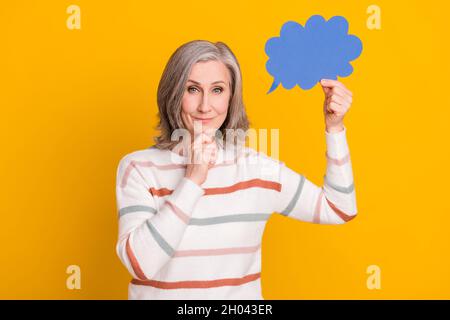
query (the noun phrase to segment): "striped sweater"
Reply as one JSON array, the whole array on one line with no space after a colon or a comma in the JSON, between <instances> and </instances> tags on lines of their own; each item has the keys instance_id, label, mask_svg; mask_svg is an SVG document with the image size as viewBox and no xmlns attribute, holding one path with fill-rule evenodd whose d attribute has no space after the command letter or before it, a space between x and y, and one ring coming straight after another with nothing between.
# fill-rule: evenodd
<instances>
[{"instance_id":1,"label":"striped sweater","mask_svg":"<svg viewBox=\"0 0 450 320\"><path fill-rule=\"evenodd\" d=\"M215 165L209 170L206 181L200 186L184 176L188 158L169 150L161 150L153 146L126 154L118 164L116 180L116 197L119 219L119 231L116 251L121 261L133 278L128 286L128 299L263 299L261 291L261 244L263 232L267 221L274 212L286 217L317 224L343 224L356 216L357 211L352 169L344 125L344 131L333 133L325 131L326 147L326 173L321 187L314 184L303 175L292 170L282 162L248 147L238 148L231 145L219 148Z\"/></svg>"}]
</instances>

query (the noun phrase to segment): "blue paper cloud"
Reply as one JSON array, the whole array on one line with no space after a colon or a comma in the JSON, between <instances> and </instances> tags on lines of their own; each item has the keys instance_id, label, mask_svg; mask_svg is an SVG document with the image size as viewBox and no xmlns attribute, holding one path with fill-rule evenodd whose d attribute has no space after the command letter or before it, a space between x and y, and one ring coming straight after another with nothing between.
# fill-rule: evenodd
<instances>
[{"instance_id":1,"label":"blue paper cloud","mask_svg":"<svg viewBox=\"0 0 450 320\"><path fill-rule=\"evenodd\" d=\"M350 61L355 60L362 52L362 42L358 37L348 34L348 22L343 16L335 16L326 21L321 15L314 15L309 18L304 27L297 22L289 21L282 26L279 37L270 38L265 44L265 51L269 58L266 64L266 69L274 78L273 84L267 93L273 92L281 82L284 88L291 89L298 84L303 90L308 90L314 87L322 78L337 80L337 76L347 77L354 71Z\"/></svg>"}]
</instances>

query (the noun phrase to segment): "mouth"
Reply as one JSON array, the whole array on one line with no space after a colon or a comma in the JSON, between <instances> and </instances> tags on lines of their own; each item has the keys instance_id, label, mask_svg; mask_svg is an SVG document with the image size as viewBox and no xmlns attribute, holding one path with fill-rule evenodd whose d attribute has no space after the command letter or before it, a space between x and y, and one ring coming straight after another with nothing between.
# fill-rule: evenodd
<instances>
[{"instance_id":1,"label":"mouth","mask_svg":"<svg viewBox=\"0 0 450 320\"><path fill-rule=\"evenodd\" d=\"M206 123L212 120L214 118L202 118L192 117L194 121L201 121L202 123Z\"/></svg>"}]
</instances>

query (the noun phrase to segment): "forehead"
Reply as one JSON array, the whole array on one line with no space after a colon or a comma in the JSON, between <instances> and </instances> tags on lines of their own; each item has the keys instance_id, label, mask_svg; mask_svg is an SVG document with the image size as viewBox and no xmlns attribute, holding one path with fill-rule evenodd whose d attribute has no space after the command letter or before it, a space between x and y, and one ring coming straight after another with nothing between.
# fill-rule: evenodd
<instances>
[{"instance_id":1,"label":"forehead","mask_svg":"<svg viewBox=\"0 0 450 320\"><path fill-rule=\"evenodd\" d=\"M223 62L214 60L209 61L203 61L195 63L192 68L188 79L196 81L204 85L208 85L216 81L223 81L228 84L230 80L230 74L228 69Z\"/></svg>"}]
</instances>

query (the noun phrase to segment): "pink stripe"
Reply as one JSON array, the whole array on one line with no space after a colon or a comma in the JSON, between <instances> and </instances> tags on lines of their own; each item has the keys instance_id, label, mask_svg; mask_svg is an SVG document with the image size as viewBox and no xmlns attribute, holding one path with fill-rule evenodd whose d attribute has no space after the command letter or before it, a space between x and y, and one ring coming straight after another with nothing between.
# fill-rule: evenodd
<instances>
[{"instance_id":1,"label":"pink stripe","mask_svg":"<svg viewBox=\"0 0 450 320\"><path fill-rule=\"evenodd\" d=\"M313 218L313 223L320 223L320 218L321 204L323 196L323 189L321 189L315 208L315 210Z\"/></svg>"},{"instance_id":2,"label":"pink stripe","mask_svg":"<svg viewBox=\"0 0 450 320\"><path fill-rule=\"evenodd\" d=\"M126 187L129 176L132 170L136 168L136 166L149 167L155 167L162 170L171 170L181 168L183 168L187 165L179 164L172 164L160 165L156 164L151 161L136 161L132 160L126 169L122 178L121 184L121 188L125 188Z\"/></svg>"},{"instance_id":3,"label":"pink stripe","mask_svg":"<svg viewBox=\"0 0 450 320\"><path fill-rule=\"evenodd\" d=\"M170 205L169 206L175 214L181 220L186 224L188 224L190 219L191 218L187 215L180 209L171 202L168 200L166 200L166 204Z\"/></svg>"},{"instance_id":4,"label":"pink stripe","mask_svg":"<svg viewBox=\"0 0 450 320\"><path fill-rule=\"evenodd\" d=\"M186 167L186 164L156 164L151 161L136 161L132 160L126 169L121 182L121 188L125 188L127 184L127 181L131 172L136 166L147 167L154 167L161 170L168 170L181 169ZM242 155L238 156L233 159L225 161L222 163L217 164L213 166L208 170L210 170L214 168L233 165L235 163L237 163L238 159L243 156L247 157L251 152L247 151Z\"/></svg>"},{"instance_id":5,"label":"pink stripe","mask_svg":"<svg viewBox=\"0 0 450 320\"><path fill-rule=\"evenodd\" d=\"M350 155L348 152L346 156L345 156L340 159L332 158L328 155L328 152L326 152L326 158L328 159L330 163L340 166L346 164L350 159Z\"/></svg>"},{"instance_id":6,"label":"pink stripe","mask_svg":"<svg viewBox=\"0 0 450 320\"><path fill-rule=\"evenodd\" d=\"M223 286L238 286L255 280L261 278L261 272L257 272L259 273L250 274L240 278L230 278L211 280L202 281L202 280L169 282L150 280L146 280L132 279L131 283L137 285L143 285L155 287L161 289L169 289L192 288L213 288Z\"/></svg>"},{"instance_id":7,"label":"pink stripe","mask_svg":"<svg viewBox=\"0 0 450 320\"><path fill-rule=\"evenodd\" d=\"M144 167L154 167L161 170L169 170L178 169L186 167L186 165L184 164L155 164L154 162L150 161L135 161L135 164Z\"/></svg>"},{"instance_id":8,"label":"pink stripe","mask_svg":"<svg viewBox=\"0 0 450 320\"><path fill-rule=\"evenodd\" d=\"M126 252L131 265L137 277L142 280L148 280L141 268L131 248L131 246L129 242L130 238L130 234L129 234L126 241Z\"/></svg>"},{"instance_id":9,"label":"pink stripe","mask_svg":"<svg viewBox=\"0 0 450 320\"><path fill-rule=\"evenodd\" d=\"M205 256L222 255L233 254L250 253L255 252L260 248L261 244L257 244L259 245L248 247L236 247L232 248L210 249L187 250L179 250L175 252L174 257L198 256Z\"/></svg>"},{"instance_id":10,"label":"pink stripe","mask_svg":"<svg viewBox=\"0 0 450 320\"><path fill-rule=\"evenodd\" d=\"M125 188L127 183L128 178L131 172L134 168L134 161L131 161L125 170L124 174L122 178L121 184L121 188Z\"/></svg>"}]
</instances>

